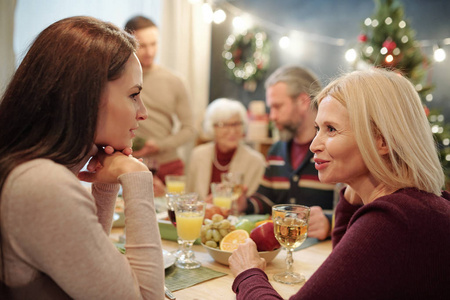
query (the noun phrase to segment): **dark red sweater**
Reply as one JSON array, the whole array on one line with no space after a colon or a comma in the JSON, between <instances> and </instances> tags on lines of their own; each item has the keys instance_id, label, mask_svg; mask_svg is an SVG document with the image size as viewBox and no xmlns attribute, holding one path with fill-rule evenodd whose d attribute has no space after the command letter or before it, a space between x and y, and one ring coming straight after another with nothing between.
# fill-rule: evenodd
<instances>
[{"instance_id":1,"label":"dark red sweater","mask_svg":"<svg viewBox=\"0 0 450 300\"><path fill-rule=\"evenodd\" d=\"M321 299L358 299L450 299L450 194L446 192L440 197L408 187L390 195L381 197L369 204L362 206L352 206L341 196L336 209L336 221L333 233L333 251L320 267L291 299ZM264 272L258 269L250 269L237 275L232 288L237 294L237 299L256 299L260 300L271 299L282 299L269 283Z\"/></svg>"}]
</instances>

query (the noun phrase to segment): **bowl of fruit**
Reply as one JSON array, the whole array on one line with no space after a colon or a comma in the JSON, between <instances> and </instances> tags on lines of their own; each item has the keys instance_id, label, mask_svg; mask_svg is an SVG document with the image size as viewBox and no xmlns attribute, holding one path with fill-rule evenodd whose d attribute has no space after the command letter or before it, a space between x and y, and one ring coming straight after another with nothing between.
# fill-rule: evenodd
<instances>
[{"instance_id":1,"label":"bowl of fruit","mask_svg":"<svg viewBox=\"0 0 450 300\"><path fill-rule=\"evenodd\" d=\"M244 243L247 238L252 238L256 245L260 256L265 259L268 264L271 261L277 256L281 249L281 247L274 235L273 227L273 223L269 221L265 222L255 227L249 226L246 223L245 229L237 229L228 219L224 219L222 215L213 215L211 219L205 219L204 225L202 226L201 237L202 246L206 249L210 256L217 262L228 266L228 259L231 255L233 251L237 249L240 244Z\"/></svg>"}]
</instances>

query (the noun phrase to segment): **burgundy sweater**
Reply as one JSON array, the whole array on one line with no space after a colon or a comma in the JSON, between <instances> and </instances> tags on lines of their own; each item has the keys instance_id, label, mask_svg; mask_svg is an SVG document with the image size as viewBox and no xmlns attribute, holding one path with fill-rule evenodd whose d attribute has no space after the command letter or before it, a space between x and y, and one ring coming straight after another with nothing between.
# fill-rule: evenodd
<instances>
[{"instance_id":1,"label":"burgundy sweater","mask_svg":"<svg viewBox=\"0 0 450 300\"><path fill-rule=\"evenodd\" d=\"M320 267L291 299L312 299L316 300L335 299L450 299L450 194L444 191L441 197L411 188L407 188L377 199L371 203L363 206L353 206L343 199L343 191L336 209L336 221L333 233L333 251ZM236 277L232 287L238 299L282 299L270 284L265 273L258 268L244 271Z\"/></svg>"}]
</instances>

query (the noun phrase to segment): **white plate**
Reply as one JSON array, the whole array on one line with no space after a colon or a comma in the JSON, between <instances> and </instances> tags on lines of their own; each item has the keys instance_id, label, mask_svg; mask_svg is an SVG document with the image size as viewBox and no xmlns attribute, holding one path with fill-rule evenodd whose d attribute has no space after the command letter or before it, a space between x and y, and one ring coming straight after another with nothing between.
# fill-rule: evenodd
<instances>
[{"instance_id":1,"label":"white plate","mask_svg":"<svg viewBox=\"0 0 450 300\"><path fill-rule=\"evenodd\" d=\"M173 255L168 251L163 249L163 257L165 269L169 268L170 267L175 263L176 259L174 255Z\"/></svg>"}]
</instances>

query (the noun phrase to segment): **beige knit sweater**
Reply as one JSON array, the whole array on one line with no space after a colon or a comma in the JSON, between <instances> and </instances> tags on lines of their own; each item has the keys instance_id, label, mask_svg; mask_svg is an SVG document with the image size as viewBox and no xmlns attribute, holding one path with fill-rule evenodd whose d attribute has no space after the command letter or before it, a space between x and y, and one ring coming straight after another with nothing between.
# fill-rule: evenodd
<instances>
[{"instance_id":1,"label":"beige knit sweater","mask_svg":"<svg viewBox=\"0 0 450 300\"><path fill-rule=\"evenodd\" d=\"M75 175L67 168L46 159L36 159L16 167L7 178L1 194L0 215L6 284L13 288L14 298L23 299L164 299L164 272L162 250L153 201L152 176L150 172L139 172L120 175L119 180L123 188L123 197L125 202L126 246L126 255L121 254L108 237L110 231L116 196L119 189L119 184L92 184L92 195L80 183Z\"/></svg>"},{"instance_id":2,"label":"beige knit sweater","mask_svg":"<svg viewBox=\"0 0 450 300\"><path fill-rule=\"evenodd\" d=\"M191 103L185 85L181 79L169 70L161 66L153 65L152 68L144 72L143 77L143 89L141 93L141 97L147 109L148 117L146 120L139 122L140 126L136 132L137 137L155 140L160 149L159 153L153 156L160 164L169 162L178 159L177 148L190 141L194 140L196 131L194 126ZM174 118L178 118L180 125L179 131L174 132L175 123Z\"/></svg>"}]
</instances>

